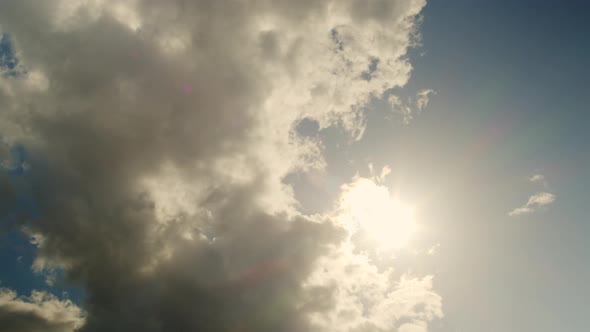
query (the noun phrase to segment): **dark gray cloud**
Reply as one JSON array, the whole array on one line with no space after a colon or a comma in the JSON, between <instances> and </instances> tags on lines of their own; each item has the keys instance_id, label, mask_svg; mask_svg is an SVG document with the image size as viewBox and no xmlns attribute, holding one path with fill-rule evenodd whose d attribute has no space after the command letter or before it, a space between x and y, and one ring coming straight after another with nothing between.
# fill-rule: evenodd
<instances>
[{"instance_id":1,"label":"dark gray cloud","mask_svg":"<svg viewBox=\"0 0 590 332\"><path fill-rule=\"evenodd\" d=\"M27 74L20 77L5 77L0 81L1 139L6 148L18 143L26 147L30 168L23 178L40 216L20 215L20 227L34 237L38 250L34 270L62 269L67 280L85 288L88 295L83 307L87 314L83 331L311 331L318 327L308 317L333 306L330 287L306 288L306 282L320 258L345 239L344 231L326 216L307 216L299 214L290 188L281 181L290 172L322 166L321 147L315 140L292 134L296 123L303 118L315 119L323 127L338 124L353 136L363 133L362 106L391 87L404 85L412 68L404 56L412 41L416 17L425 1L373 1L362 11L358 1L89 1L78 4L66 1L7 1L0 3L0 30L9 34ZM17 187L3 176L2 202L14 200ZM25 313L3 315L17 324L36 321ZM381 59L369 82L361 76L373 59ZM333 44L332 31L340 33L339 45Z\"/></svg>"}]
</instances>

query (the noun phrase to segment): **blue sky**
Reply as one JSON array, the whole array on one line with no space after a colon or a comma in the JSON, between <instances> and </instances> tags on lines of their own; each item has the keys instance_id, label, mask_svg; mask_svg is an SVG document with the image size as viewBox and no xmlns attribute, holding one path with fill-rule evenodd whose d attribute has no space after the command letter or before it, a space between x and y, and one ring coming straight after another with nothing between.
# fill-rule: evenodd
<instances>
[{"instance_id":1,"label":"blue sky","mask_svg":"<svg viewBox=\"0 0 590 332\"><path fill-rule=\"evenodd\" d=\"M43 273L33 273L32 268L35 252L35 247L31 242L31 237L14 228L19 218L25 218L34 221L39 219L40 217L33 190L29 170L26 166L31 163L25 146L15 143L10 149L8 158L5 159L0 169L5 180L9 182L13 188L17 188L17 195L15 200L9 200L2 202L2 216L0 220L0 249L0 264L2 268L0 272L0 287L8 287L16 291L20 294L28 294L32 290L44 290L82 303L84 294L82 289L69 284L59 277L61 272L57 271L52 272L57 276L54 283L48 285L46 281L49 274ZM3 34L0 43L0 68L6 70L4 76L16 79L27 73L18 70L19 61L15 53L9 34Z\"/></svg>"},{"instance_id":2,"label":"blue sky","mask_svg":"<svg viewBox=\"0 0 590 332\"><path fill-rule=\"evenodd\" d=\"M437 136L443 141L440 147L443 151L455 150L464 165L461 171L469 175L454 183L466 197L477 197L464 206L458 201L450 218L454 221L444 224L449 250L440 263L442 273L438 284L445 300L447 330L562 331L584 331L588 308L584 304L590 292L586 282L590 276L590 266L585 263L590 254L587 239L590 229L586 211L589 183L586 173L590 162L587 131L590 118L585 96L589 80L589 24L583 15L589 8L587 3L579 1L474 1L431 1L424 11L425 18L422 28L425 56L416 58L412 84L426 84L437 91L428 113L421 116L426 131L447 133ZM547 211L524 218L507 218L505 212L511 203L538 189L526 183L526 177L534 173L543 173L558 196L557 201Z\"/></svg>"},{"instance_id":3,"label":"blue sky","mask_svg":"<svg viewBox=\"0 0 590 332\"><path fill-rule=\"evenodd\" d=\"M299 160L291 154L276 159L264 159L253 168L276 167L278 183L287 183L302 215L339 216L338 197L347 185L355 189L355 175L370 179L404 201L416 207L418 230L408 246L397 251L392 266L406 275L434 275L432 290L441 297L444 316L426 320L431 332L491 331L585 331L587 325L590 271L590 225L587 210L590 194L590 179L586 174L590 166L590 118L586 91L590 83L590 23L586 18L590 5L583 1L504 1L432 0L420 11L420 47L409 48L408 56L413 68L407 84L388 88L383 99L375 98L363 107L367 119L363 137L358 140L351 139L349 129L325 124L313 112L294 117L297 136L319 144L326 169L310 170L284 167L283 160ZM85 288L76 286L88 282L78 270L51 287L45 283L45 274L32 273L31 267L37 250L28 237L14 228L7 215L0 236L0 285L26 295L32 289L45 290L61 297L64 292L81 307L86 304ZM10 45L8 28L0 43L0 66L7 70L4 79L11 82L29 74L26 62L22 74L14 74L14 50ZM412 119L406 124L387 100L388 95L398 96L403 104L416 108L419 91L433 91L424 110L412 110ZM27 177L36 165L19 173L5 166L4 177L33 197ZM136 79L145 89L145 78L131 70L118 81L131 97L120 102L134 99L137 93L133 85L123 85ZM539 192L553 197L535 206L525 213L510 214ZM189 89L196 96L189 108L216 94L205 87L210 81ZM86 68L76 75L59 76L58 80L90 79L94 73ZM54 68L41 61L43 54L29 57L60 75L69 64ZM26 160L27 144L13 148L12 158ZM201 127L204 136L187 136L195 142L214 140L218 138ZM183 200L169 193L160 196L166 208L180 208L167 200ZM72 163L84 170L95 159L73 159ZM106 157L122 157L116 147L101 149ZM35 199L24 198L26 211L36 214ZM91 132L100 137L104 128L90 124ZM386 165L391 171L387 177L375 175ZM162 63L148 56L140 65ZM100 105L103 93L88 98ZM39 135L64 139L49 130ZM136 147L134 138L119 148ZM220 122L221 133L225 121L213 116L211 123ZM224 195L221 190L207 196L206 204L216 195ZM280 201L282 193L273 193L270 200ZM65 96L73 90L62 89L56 96ZM16 211L19 207L3 206L2 211ZM185 107L185 101L175 101L174 107ZM239 131L231 121L228 132ZM287 116L276 124L291 123ZM66 172L56 171L57 176L71 176ZM187 131L183 123L175 133ZM167 163L178 161L165 154ZM14 29L29 38L28 31ZM47 158L38 145L35 151ZM171 120L183 116L172 112ZM258 150L247 145L242 151ZM153 71L154 77L161 77L161 71ZM228 177L235 181L241 181L239 176ZM221 60L216 70L227 64ZM226 159L239 164L242 159ZM192 74L193 66L183 69ZM24 48L35 49L23 41ZM182 182L169 187L181 188ZM206 214L211 218L213 207ZM369 11L363 15L378 15ZM142 106L149 108L153 101Z\"/></svg>"}]
</instances>

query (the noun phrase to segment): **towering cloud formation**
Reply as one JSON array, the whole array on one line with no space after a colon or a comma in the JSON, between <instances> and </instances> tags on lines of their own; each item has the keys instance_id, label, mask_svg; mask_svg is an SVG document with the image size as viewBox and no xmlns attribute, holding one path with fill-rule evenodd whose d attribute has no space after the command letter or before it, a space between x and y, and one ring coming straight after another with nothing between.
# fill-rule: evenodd
<instances>
[{"instance_id":1,"label":"towering cloud formation","mask_svg":"<svg viewBox=\"0 0 590 332\"><path fill-rule=\"evenodd\" d=\"M298 136L293 128L302 118L313 118L323 127L338 125L356 139L364 132L363 108L371 97L380 97L387 89L406 84L412 67L405 56L416 34L416 17L425 4L425 0L271 1L130 1L90 0L81 2L20 0L0 2L0 30L10 36L23 71L0 78L0 134L4 146L24 145L28 155L18 182L7 179L16 175L4 172L0 199L12 203L25 193L35 205L36 214L18 212L19 227L35 237L38 250L34 267L39 271L61 269L67 279L85 287L88 295L84 308L87 314L82 331L303 331L342 330L318 321L323 313L338 314L334 309L344 306L329 285L309 282L320 257L339 254L347 232L331 221L329 215L311 217L300 214L290 188L281 182L286 174L324 166L319 142ZM426 313L389 317L365 328L391 330L402 316L413 319L418 327L439 314L437 308ZM363 319L351 320L344 327L358 331L368 324ZM372 305L375 310L393 310L390 304ZM413 282L429 290L430 278ZM393 297L398 291L380 285ZM420 303L403 311L415 313ZM349 315L364 315L356 310Z\"/></svg>"}]
</instances>

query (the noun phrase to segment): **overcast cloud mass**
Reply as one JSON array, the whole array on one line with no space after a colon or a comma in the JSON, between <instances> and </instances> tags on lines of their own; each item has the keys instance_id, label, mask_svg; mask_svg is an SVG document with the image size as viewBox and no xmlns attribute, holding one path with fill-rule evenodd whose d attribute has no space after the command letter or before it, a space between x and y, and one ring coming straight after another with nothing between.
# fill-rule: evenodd
<instances>
[{"instance_id":1,"label":"overcast cloud mass","mask_svg":"<svg viewBox=\"0 0 590 332\"><path fill-rule=\"evenodd\" d=\"M0 1L0 31L9 36L19 62L18 75L0 75L0 137L2 145L1 201L3 215L24 200L30 203L29 208L12 211L9 225L30 235L37 247L34 271L50 275L61 270L66 281L84 288L87 295L81 307L44 293L17 294L5 288L0 294L0 331L359 331L427 331L428 322L443 315L440 296L432 290L432 276L393 275L393 268L376 267L370 258L356 249L349 230L340 223L338 209L313 216L301 214L291 188L282 181L287 174L325 167L321 142L298 134L294 127L304 118L313 119L323 128L337 125L353 140L360 138L365 130L364 108L371 99L407 82L412 68L406 52L417 43L419 15L426 0L268 1L90 1L18 1ZM416 95L415 107L422 111L433 91L425 90ZM404 119L411 119L411 110L404 111ZM399 99L389 96L393 109Z\"/></svg>"}]
</instances>

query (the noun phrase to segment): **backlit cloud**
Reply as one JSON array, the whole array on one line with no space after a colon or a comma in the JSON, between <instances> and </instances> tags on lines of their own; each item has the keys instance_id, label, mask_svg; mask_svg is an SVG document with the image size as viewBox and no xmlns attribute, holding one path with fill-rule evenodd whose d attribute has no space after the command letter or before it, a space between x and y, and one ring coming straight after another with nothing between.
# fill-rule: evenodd
<instances>
[{"instance_id":1,"label":"backlit cloud","mask_svg":"<svg viewBox=\"0 0 590 332\"><path fill-rule=\"evenodd\" d=\"M432 276L406 276L394 279L351 250L347 230L337 223L333 213L311 216L300 214L291 188L282 181L287 174L325 167L321 143L297 134L295 126L303 118L315 119L321 128L339 126L352 139L359 139L365 129L364 109L370 100L407 83L412 69L406 52L416 42L417 18L426 0L388 1L177 1L19 1L0 2L0 31L9 35L20 65L27 69L18 75L0 77L0 142L6 150L18 144L26 149L27 172L2 174L1 200L11 202L24 192L35 203L37 214L21 211L16 214L17 226L36 239L36 271L61 269L66 280L85 288L88 297L82 305L87 314L81 331L300 331L395 330L401 317L414 320L415 327L442 315L439 296L432 290ZM366 293L371 316L363 314L359 292ZM429 92L417 95L418 108L426 107ZM5 315L19 315L24 311L12 310ZM49 326L38 331L62 331ZM21 301L10 295L7 303ZM334 267L326 272L322 262Z\"/></svg>"}]
</instances>

